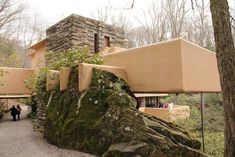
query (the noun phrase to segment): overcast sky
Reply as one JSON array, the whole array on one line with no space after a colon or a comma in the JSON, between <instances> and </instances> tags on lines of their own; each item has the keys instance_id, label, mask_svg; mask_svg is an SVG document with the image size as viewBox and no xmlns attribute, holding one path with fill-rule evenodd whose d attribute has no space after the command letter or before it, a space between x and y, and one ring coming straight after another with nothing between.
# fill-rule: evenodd
<instances>
[{"instance_id":1,"label":"overcast sky","mask_svg":"<svg viewBox=\"0 0 235 157\"><path fill-rule=\"evenodd\" d=\"M152 0L139 0L135 2L135 6L134 9L129 10L123 9L131 6L131 4L132 0L26 0L29 5L29 7L35 11L40 13L49 23L50 25L53 24L66 17L73 13L92 18L92 12L93 12L98 8L109 3L115 8L113 9L118 9L128 14L135 15L143 11L141 9L147 7L147 5Z\"/></svg>"}]
</instances>

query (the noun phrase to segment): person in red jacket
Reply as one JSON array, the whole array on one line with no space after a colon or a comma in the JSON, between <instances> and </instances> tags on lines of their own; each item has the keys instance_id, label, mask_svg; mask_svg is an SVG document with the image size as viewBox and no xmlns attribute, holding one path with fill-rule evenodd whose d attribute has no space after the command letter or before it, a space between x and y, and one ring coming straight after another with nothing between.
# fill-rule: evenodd
<instances>
[{"instance_id":1,"label":"person in red jacket","mask_svg":"<svg viewBox=\"0 0 235 157\"><path fill-rule=\"evenodd\" d=\"M17 110L18 121L19 119L20 121L20 114L22 109L21 108L19 104L18 104L16 108Z\"/></svg>"}]
</instances>

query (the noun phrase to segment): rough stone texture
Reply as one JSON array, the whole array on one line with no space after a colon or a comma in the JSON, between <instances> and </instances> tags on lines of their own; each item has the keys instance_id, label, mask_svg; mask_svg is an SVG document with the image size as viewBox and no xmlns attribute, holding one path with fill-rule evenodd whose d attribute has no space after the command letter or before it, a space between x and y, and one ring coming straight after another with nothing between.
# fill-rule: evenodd
<instances>
[{"instance_id":1,"label":"rough stone texture","mask_svg":"<svg viewBox=\"0 0 235 157\"><path fill-rule=\"evenodd\" d=\"M140 111L145 113L162 119L168 122L172 122L182 119L180 120L188 118L190 115L190 110L189 106L174 105L174 107L172 108L163 108L147 107L140 107L139 110Z\"/></svg>"},{"instance_id":2,"label":"rough stone texture","mask_svg":"<svg viewBox=\"0 0 235 157\"><path fill-rule=\"evenodd\" d=\"M90 86L85 92L81 93L77 91L78 87L72 83L77 81L77 70L72 70L69 82L69 88L63 91L56 90L48 104L44 135L48 141L60 147L78 150L91 153L95 155L106 157L133 157L131 156L152 157L203 157L207 156L198 150L200 147L200 142L190 136L187 132L180 128L155 117L144 114L135 109L137 104L136 100L125 81L108 72L107 72L94 69L93 76Z\"/></svg>"},{"instance_id":3,"label":"rough stone texture","mask_svg":"<svg viewBox=\"0 0 235 157\"><path fill-rule=\"evenodd\" d=\"M126 47L127 43L125 40L124 35L124 31L119 28L117 28L113 26L105 24L105 23L88 18L73 14L72 15L66 18L54 25L47 29L46 32L48 41L47 44L47 49L50 51L63 51L70 48L84 47L88 47L90 50L90 52L94 52L94 34L98 34L98 39L99 51L103 50L105 47L104 48L105 42L104 36L110 37L110 46Z\"/></svg>"},{"instance_id":4,"label":"rough stone texture","mask_svg":"<svg viewBox=\"0 0 235 157\"><path fill-rule=\"evenodd\" d=\"M0 99L0 110L4 111L8 110L8 104L7 99Z\"/></svg>"},{"instance_id":5,"label":"rough stone texture","mask_svg":"<svg viewBox=\"0 0 235 157\"><path fill-rule=\"evenodd\" d=\"M8 109L7 104L7 100L6 99L2 99L2 101L0 98L0 120L3 116L3 112L7 110Z\"/></svg>"},{"instance_id":6,"label":"rough stone texture","mask_svg":"<svg viewBox=\"0 0 235 157\"><path fill-rule=\"evenodd\" d=\"M37 132L42 133L44 132L44 126L46 118L46 111L44 106L40 104L37 104L37 113L36 118L32 120L33 124L33 130Z\"/></svg>"}]
</instances>

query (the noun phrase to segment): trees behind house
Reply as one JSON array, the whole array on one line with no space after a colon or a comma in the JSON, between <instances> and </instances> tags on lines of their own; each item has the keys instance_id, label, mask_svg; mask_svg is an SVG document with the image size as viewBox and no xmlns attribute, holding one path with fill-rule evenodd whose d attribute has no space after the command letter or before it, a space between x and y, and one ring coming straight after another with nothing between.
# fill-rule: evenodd
<instances>
[{"instance_id":1,"label":"trees behind house","mask_svg":"<svg viewBox=\"0 0 235 157\"><path fill-rule=\"evenodd\" d=\"M114 25L112 26L118 27L124 30L126 38L129 39L128 37L130 32L133 28L133 21L130 15L128 14L129 10L121 10L123 9L113 7L111 3L107 2L109 3L103 4L105 5L100 6L95 10L90 13L93 18L99 21L101 21L107 24ZM129 42L128 47L134 47L131 42Z\"/></svg>"},{"instance_id":2,"label":"trees behind house","mask_svg":"<svg viewBox=\"0 0 235 157\"><path fill-rule=\"evenodd\" d=\"M1 0L0 3L0 58L1 58L0 62L0 66L12 66L14 67L19 65L19 60L16 58L18 58L16 54L19 49L20 49L17 41L13 39L11 39L12 34L16 33L14 29L10 29L14 21L18 20L20 14L25 8L23 4L13 3L13 1L9 0Z\"/></svg>"},{"instance_id":3,"label":"trees behind house","mask_svg":"<svg viewBox=\"0 0 235 157\"><path fill-rule=\"evenodd\" d=\"M150 43L153 43L170 39L174 38L178 38L180 37L188 40L203 47L213 50L214 46L213 43L212 24L210 18L209 7L209 3L204 2L204 0L198 1L193 10L189 2L190 1L182 0L164 0L156 1L154 0L150 6L147 10L143 12L146 18L138 19L141 26L145 28L146 36L147 38L151 38L148 32L155 32L153 34L156 39L151 41Z\"/></svg>"},{"instance_id":4,"label":"trees behind house","mask_svg":"<svg viewBox=\"0 0 235 157\"><path fill-rule=\"evenodd\" d=\"M94 11L93 12L93 17L104 22L109 23L124 29L127 38L129 42L129 47L137 47L145 45L163 41L175 38L181 37L201 46L209 49L214 51L214 45L213 30L212 23L210 17L209 2L202 0L197 0L197 2L192 10L190 1L184 0L153 0L148 6L147 8L143 8L142 12L140 12L140 16L135 16L133 17L129 16L131 10L126 10L125 8L121 8L117 9L109 3ZM132 24L135 23L135 26Z\"/></svg>"},{"instance_id":5,"label":"trees behind house","mask_svg":"<svg viewBox=\"0 0 235 157\"><path fill-rule=\"evenodd\" d=\"M40 39L44 36L45 28L40 17L40 15L30 11L26 4L16 0L1 0L0 3L0 59L0 66L19 67L25 67L27 61L26 58L27 48L34 42Z\"/></svg>"},{"instance_id":6,"label":"trees behind house","mask_svg":"<svg viewBox=\"0 0 235 157\"><path fill-rule=\"evenodd\" d=\"M158 42L163 41L167 39L167 32L169 27L168 22L168 15L166 11L165 12L166 8L162 7L168 2L161 1L160 4L161 7L154 2L153 1L147 10L143 10L142 15L143 13L143 19L136 17L136 18L140 25L140 27L139 27L130 33L132 35L130 39L130 41L136 41L133 43L137 44L134 46L140 46L144 45ZM138 35L142 34L141 35L141 36Z\"/></svg>"},{"instance_id":7,"label":"trees behind house","mask_svg":"<svg viewBox=\"0 0 235 157\"><path fill-rule=\"evenodd\" d=\"M0 37L0 66L18 67L19 67L21 63L20 59L17 54L22 51L22 49L17 40L5 38L4 37Z\"/></svg>"},{"instance_id":8,"label":"trees behind house","mask_svg":"<svg viewBox=\"0 0 235 157\"><path fill-rule=\"evenodd\" d=\"M13 2L13 0L1 0L0 3L0 31L2 35L2 33L6 33L5 30L6 30L6 26L17 20L20 17L18 16L25 8L24 4L18 4L17 1Z\"/></svg>"},{"instance_id":9,"label":"trees behind house","mask_svg":"<svg viewBox=\"0 0 235 157\"><path fill-rule=\"evenodd\" d=\"M47 24L44 20L42 16L38 13L37 12L33 12L33 13L27 10L25 10L21 15L20 19L17 22L15 26L16 26L17 33L14 38L16 38L21 46L23 51L20 53L19 53L21 61L21 66L23 67L28 66L28 60L26 56L26 54L28 50L29 47L37 41L41 40L46 36L45 33L47 31L45 31Z\"/></svg>"}]
</instances>

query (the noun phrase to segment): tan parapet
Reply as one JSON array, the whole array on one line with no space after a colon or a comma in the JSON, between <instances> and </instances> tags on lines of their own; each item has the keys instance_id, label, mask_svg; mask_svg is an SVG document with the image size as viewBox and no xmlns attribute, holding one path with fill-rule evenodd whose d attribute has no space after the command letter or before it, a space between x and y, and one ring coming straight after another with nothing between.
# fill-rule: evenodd
<instances>
[{"instance_id":1,"label":"tan parapet","mask_svg":"<svg viewBox=\"0 0 235 157\"><path fill-rule=\"evenodd\" d=\"M219 76L217 68L216 54L215 53L195 45L189 42L182 39L176 39L168 41L159 43L145 46L138 48L134 48L115 53L104 55L104 65L116 66L125 68L128 76L128 83L130 87L133 92L145 92L168 93L195 92L221 92L220 85Z\"/></svg>"},{"instance_id":2,"label":"tan parapet","mask_svg":"<svg viewBox=\"0 0 235 157\"><path fill-rule=\"evenodd\" d=\"M179 120L188 118L190 115L190 107L188 106L174 105L175 106L171 109L169 109L170 113L170 122L176 121Z\"/></svg>"},{"instance_id":3,"label":"tan parapet","mask_svg":"<svg viewBox=\"0 0 235 157\"><path fill-rule=\"evenodd\" d=\"M179 120L188 118L190 115L190 110L189 106L174 105L174 107L172 108L163 108L147 107L140 107L139 110L140 111L145 113L156 117L166 121L169 122L173 122Z\"/></svg>"},{"instance_id":4,"label":"tan parapet","mask_svg":"<svg viewBox=\"0 0 235 157\"><path fill-rule=\"evenodd\" d=\"M102 51L100 52L104 55L112 53L117 52L118 52L126 50L126 48L119 47L115 46L116 47L107 47Z\"/></svg>"},{"instance_id":5,"label":"tan parapet","mask_svg":"<svg viewBox=\"0 0 235 157\"><path fill-rule=\"evenodd\" d=\"M27 80L31 78L29 77L33 77L34 71L35 70L23 68L14 68L4 67L0 67L0 94L31 94L32 91L28 88L26 87L25 80Z\"/></svg>"},{"instance_id":6,"label":"tan parapet","mask_svg":"<svg viewBox=\"0 0 235 157\"><path fill-rule=\"evenodd\" d=\"M47 91L50 90L56 89L59 85L60 84L60 80L59 75L60 77L60 72L57 70L49 70L47 74L46 81L46 87Z\"/></svg>"},{"instance_id":7,"label":"tan parapet","mask_svg":"<svg viewBox=\"0 0 235 157\"><path fill-rule=\"evenodd\" d=\"M151 115L166 121L169 122L170 122L170 111L171 110L162 108L148 107L141 107L140 106L139 111L146 113L146 114Z\"/></svg>"},{"instance_id":8,"label":"tan parapet","mask_svg":"<svg viewBox=\"0 0 235 157\"><path fill-rule=\"evenodd\" d=\"M62 67L60 70L60 91L67 89L69 78L71 72L71 68L66 67Z\"/></svg>"},{"instance_id":9,"label":"tan parapet","mask_svg":"<svg viewBox=\"0 0 235 157\"><path fill-rule=\"evenodd\" d=\"M80 92L83 91L88 88L92 77L92 69L95 68L102 70L104 70L110 72L127 81L127 77L126 70L124 68L112 66L98 65L82 63L80 63L79 66L79 90Z\"/></svg>"}]
</instances>

